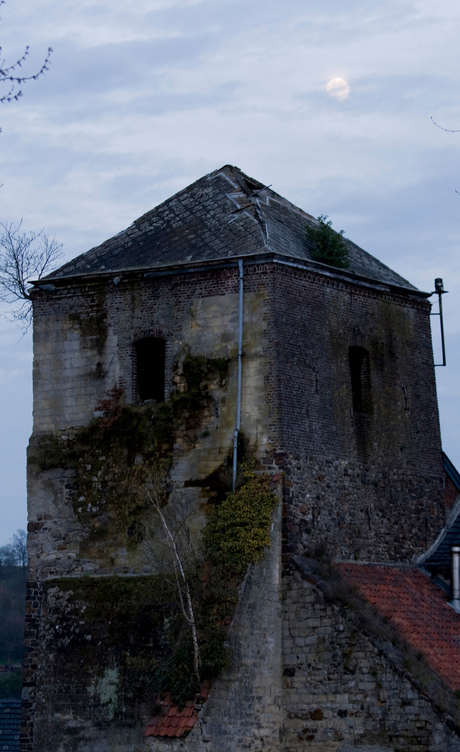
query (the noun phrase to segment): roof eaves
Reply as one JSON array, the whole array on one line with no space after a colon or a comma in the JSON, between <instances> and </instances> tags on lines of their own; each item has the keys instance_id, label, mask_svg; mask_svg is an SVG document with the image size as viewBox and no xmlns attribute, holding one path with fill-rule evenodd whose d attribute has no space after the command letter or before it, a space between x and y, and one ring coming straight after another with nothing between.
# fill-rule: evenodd
<instances>
[{"instance_id":1,"label":"roof eaves","mask_svg":"<svg viewBox=\"0 0 460 752\"><path fill-rule=\"evenodd\" d=\"M429 574L417 567L404 571L392 567L386 568L376 564L364 565L355 561L354 563L336 563L339 573L349 585L356 588L362 597L376 609L390 626L409 646L423 657L426 663L425 669L420 673L418 656L406 676L410 681L415 680L413 686L424 691L436 705L440 698L446 699L445 692L438 693L437 684L427 680L426 667L434 671L433 678L440 677L445 686L455 693L460 689L460 654L458 648L458 632L460 624L460 616L446 601L446 592L438 587ZM454 710L458 721L458 701L454 694L449 711Z\"/></svg>"},{"instance_id":2,"label":"roof eaves","mask_svg":"<svg viewBox=\"0 0 460 752\"><path fill-rule=\"evenodd\" d=\"M344 278L356 285L368 287L384 292L399 293L399 294L412 295L419 298L427 299L431 294L420 290L412 286L407 287L387 282L381 282L349 270L336 268L318 261L310 260L301 260L294 257L287 257L275 255L275 259L276 263L307 269L314 269L325 276L336 278Z\"/></svg>"},{"instance_id":3,"label":"roof eaves","mask_svg":"<svg viewBox=\"0 0 460 752\"><path fill-rule=\"evenodd\" d=\"M270 208L270 204L276 204L305 221L306 225L313 227L317 227L319 223L318 218L314 217L306 212L301 208L293 204L282 196L281 196L268 187L255 193L261 194L256 196L251 195L250 199L254 204L260 208L265 205ZM359 254L361 261L366 258L371 268L377 266L379 273L386 271L392 276L400 279L402 284L394 282L389 284L393 287L398 287L405 288L417 291L416 287L399 275L390 267L359 246L348 238L343 238L352 253ZM259 211L257 213L261 223L263 223L266 229L265 235L268 242L268 224L263 216L263 212ZM367 275L356 272L349 272L364 279L373 279L372 272ZM273 217L271 221L277 221ZM265 189L265 196L262 194ZM425 297L429 297L427 293Z\"/></svg>"},{"instance_id":4,"label":"roof eaves","mask_svg":"<svg viewBox=\"0 0 460 752\"><path fill-rule=\"evenodd\" d=\"M152 278L150 277L198 272L212 268L225 268L237 266L240 258L246 259L259 258L259 254L235 256L224 259L219 257L212 259L202 260L171 264L164 264L153 267L153 266L130 267L113 270L75 274L63 277L59 276L54 278L50 275L46 277L46 284L51 283L62 286L67 283L71 283L77 281L87 281L113 277L128 276L137 276L142 273L144 277ZM41 280L31 280L29 283L38 287L45 283L45 279ZM261 255L264 259L267 254L262 253Z\"/></svg>"},{"instance_id":5,"label":"roof eaves","mask_svg":"<svg viewBox=\"0 0 460 752\"><path fill-rule=\"evenodd\" d=\"M159 265L155 267L150 266L132 267L120 269L53 277L52 273L42 280L31 280L30 283L36 288L51 284L58 286L101 279L114 278L122 276L137 276L141 274L147 278L197 272L212 269L226 268L237 266L240 259L259 263L271 261L278 264L317 272L324 276L347 281L356 285L381 291L412 296L418 298L426 299L431 295L411 286L406 287L390 283L380 282L358 274L347 269L341 269L313 260L306 260L275 253L266 245L266 250L255 254L244 254L236 255L226 259L219 258L180 263Z\"/></svg>"},{"instance_id":6,"label":"roof eaves","mask_svg":"<svg viewBox=\"0 0 460 752\"><path fill-rule=\"evenodd\" d=\"M87 259L93 255L103 260L106 253L117 252L122 248L123 242L131 245L143 235L145 227L149 227L153 218L161 214L163 209L174 207L183 198L192 194L196 186L203 185L208 179L225 178L233 189L224 195L234 204L236 210L230 218L230 222L244 215L257 224L261 233L262 247L267 245L267 230L266 223L258 213L251 199L254 191L262 191L265 186L246 175L237 167L227 165L209 174L203 176L190 185L178 192L135 220L125 229L98 245L81 254L46 276L46 282L55 282L59 277L69 279L93 276L99 274L118 274L122 272L126 273L128 269L118 268L100 269L96 272L84 271L88 266ZM133 266L129 270L135 271L142 267ZM70 271L61 273L70 267ZM82 271L77 271L79 266ZM35 284L35 280L30 283Z\"/></svg>"}]
</instances>

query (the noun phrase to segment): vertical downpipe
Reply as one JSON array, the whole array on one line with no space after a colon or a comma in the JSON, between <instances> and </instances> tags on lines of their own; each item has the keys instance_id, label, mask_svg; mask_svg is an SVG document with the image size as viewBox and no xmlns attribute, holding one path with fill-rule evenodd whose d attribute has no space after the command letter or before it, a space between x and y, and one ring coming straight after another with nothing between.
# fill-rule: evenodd
<instances>
[{"instance_id":1,"label":"vertical downpipe","mask_svg":"<svg viewBox=\"0 0 460 752\"><path fill-rule=\"evenodd\" d=\"M235 491L237 475L237 453L238 439L240 430L241 412L242 373L242 353L243 331L243 260L239 259L238 263L239 269L239 316L238 339L238 365L237 388L237 405L236 424L234 432L233 459L233 472L232 489Z\"/></svg>"},{"instance_id":2,"label":"vertical downpipe","mask_svg":"<svg viewBox=\"0 0 460 752\"><path fill-rule=\"evenodd\" d=\"M450 604L456 611L460 611L460 546L451 546L452 564L452 597Z\"/></svg>"}]
</instances>

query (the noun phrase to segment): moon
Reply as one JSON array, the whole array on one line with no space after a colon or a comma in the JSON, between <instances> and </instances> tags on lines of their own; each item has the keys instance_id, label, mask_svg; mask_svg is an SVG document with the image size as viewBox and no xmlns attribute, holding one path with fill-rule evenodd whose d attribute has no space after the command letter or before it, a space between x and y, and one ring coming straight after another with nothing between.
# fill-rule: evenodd
<instances>
[{"instance_id":1,"label":"moon","mask_svg":"<svg viewBox=\"0 0 460 752\"><path fill-rule=\"evenodd\" d=\"M348 83L342 78L334 78L329 81L326 87L327 93L332 97L340 101L344 101L348 97L350 90Z\"/></svg>"}]
</instances>

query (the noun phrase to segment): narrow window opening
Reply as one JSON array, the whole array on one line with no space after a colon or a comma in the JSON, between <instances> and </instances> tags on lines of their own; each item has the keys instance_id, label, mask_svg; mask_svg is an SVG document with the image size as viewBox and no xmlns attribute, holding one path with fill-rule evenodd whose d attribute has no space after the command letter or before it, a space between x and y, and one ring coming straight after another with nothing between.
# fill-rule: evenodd
<instances>
[{"instance_id":1,"label":"narrow window opening","mask_svg":"<svg viewBox=\"0 0 460 752\"><path fill-rule=\"evenodd\" d=\"M372 413L373 409L372 402L371 382L370 361L369 352L364 348L357 346L351 346L349 349L349 361L352 391L353 408L354 412L363 413Z\"/></svg>"},{"instance_id":2,"label":"narrow window opening","mask_svg":"<svg viewBox=\"0 0 460 752\"><path fill-rule=\"evenodd\" d=\"M137 385L138 397L141 402L149 401L164 402L165 383L165 340L158 338L145 338L135 342Z\"/></svg>"}]
</instances>

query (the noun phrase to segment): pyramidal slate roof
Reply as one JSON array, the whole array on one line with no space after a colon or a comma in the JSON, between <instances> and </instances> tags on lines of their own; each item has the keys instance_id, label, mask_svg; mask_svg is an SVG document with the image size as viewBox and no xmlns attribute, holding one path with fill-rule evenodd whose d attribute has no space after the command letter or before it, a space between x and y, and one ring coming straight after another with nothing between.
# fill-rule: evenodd
<instances>
[{"instance_id":1,"label":"pyramidal slate roof","mask_svg":"<svg viewBox=\"0 0 460 752\"><path fill-rule=\"evenodd\" d=\"M305 230L306 225L315 226L317 220L292 204L269 188L246 175L237 167L226 165L200 179L136 220L124 231L71 261L49 275L48 281L81 276L124 272L136 270L153 271L173 267L184 267L234 259L272 254L280 258L315 266L324 270L333 268L313 260L313 246L308 242ZM393 286L401 287L415 292L416 288L381 262L347 239L350 256L350 268L339 272Z\"/></svg>"}]
</instances>

